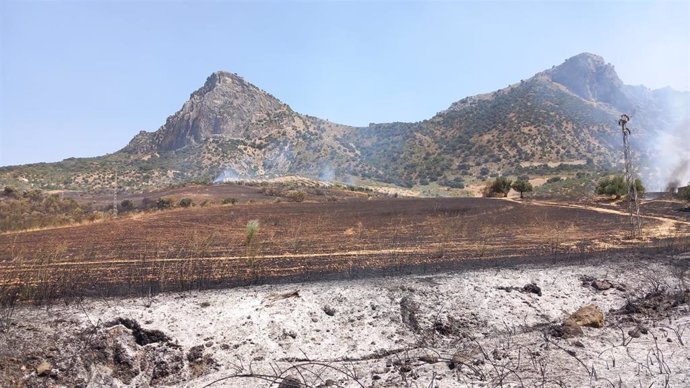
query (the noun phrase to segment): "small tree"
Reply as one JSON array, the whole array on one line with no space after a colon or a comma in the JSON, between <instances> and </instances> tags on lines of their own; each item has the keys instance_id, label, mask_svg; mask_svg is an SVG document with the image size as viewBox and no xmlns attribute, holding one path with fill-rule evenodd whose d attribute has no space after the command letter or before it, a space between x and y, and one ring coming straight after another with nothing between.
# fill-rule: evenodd
<instances>
[{"instance_id":1,"label":"small tree","mask_svg":"<svg viewBox=\"0 0 690 388\"><path fill-rule=\"evenodd\" d=\"M484 196L487 197L499 196L506 197L511 187L511 181L505 177L500 176L489 182L485 188L484 192Z\"/></svg>"},{"instance_id":2,"label":"small tree","mask_svg":"<svg viewBox=\"0 0 690 388\"><path fill-rule=\"evenodd\" d=\"M531 192L533 191L533 187L531 183L529 181L521 179L519 179L514 182L513 182L511 187L516 191L520 192L520 198L523 199L524 197L523 193L527 192Z\"/></svg>"}]
</instances>

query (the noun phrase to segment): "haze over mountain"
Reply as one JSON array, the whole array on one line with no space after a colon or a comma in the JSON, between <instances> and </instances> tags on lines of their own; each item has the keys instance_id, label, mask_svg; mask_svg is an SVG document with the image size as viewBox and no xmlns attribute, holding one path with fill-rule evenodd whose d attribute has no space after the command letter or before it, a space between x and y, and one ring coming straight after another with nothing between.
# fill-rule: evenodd
<instances>
[{"instance_id":1,"label":"haze over mountain","mask_svg":"<svg viewBox=\"0 0 690 388\"><path fill-rule=\"evenodd\" d=\"M61 162L0 168L0 183L8 185L32 185L45 188L97 189L110 187L117 170L120 185L134 189L153 187L194 180L213 180L221 176L251 177L295 174L347 181L359 177L406 186L436 182L442 185L456 186L498 175L547 174L564 168L577 169L612 168L620 163L620 133L615 123L621 113L632 114L633 140L645 175L664 181L690 179L683 169L690 159L690 151L681 149L661 159L658 147L668 145L655 140L672 138L687 131L690 93L625 85L612 66L596 55L584 53L568 59L562 64L492 93L463 98L429 119L414 123L383 123L360 127L338 124L295 112L286 104L234 74L221 71L211 74L202 87L192 93L189 100L155 132L140 132L120 151L98 158L70 158Z\"/></svg>"}]
</instances>

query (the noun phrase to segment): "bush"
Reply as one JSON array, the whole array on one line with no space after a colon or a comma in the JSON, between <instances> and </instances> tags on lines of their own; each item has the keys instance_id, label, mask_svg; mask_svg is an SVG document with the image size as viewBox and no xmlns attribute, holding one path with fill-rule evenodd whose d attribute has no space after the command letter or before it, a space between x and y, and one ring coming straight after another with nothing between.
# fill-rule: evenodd
<instances>
[{"instance_id":1,"label":"bush","mask_svg":"<svg viewBox=\"0 0 690 388\"><path fill-rule=\"evenodd\" d=\"M227 205L225 204L229 204L233 205L237 203L237 199L236 198L228 197L229 198L225 198L222 200L222 204Z\"/></svg>"},{"instance_id":2,"label":"bush","mask_svg":"<svg viewBox=\"0 0 690 388\"><path fill-rule=\"evenodd\" d=\"M120 204L120 209L125 212L130 211L134 209L134 205L132 201L127 199L128 200L123 200Z\"/></svg>"},{"instance_id":3,"label":"bush","mask_svg":"<svg viewBox=\"0 0 690 388\"><path fill-rule=\"evenodd\" d=\"M39 190L32 190L22 193L16 190L6 190L2 193L4 198L0 202L0 231L20 230L24 229L56 226L69 224L89 219L89 215L93 213L90 208L79 204L72 198L61 198L59 194L45 195Z\"/></svg>"},{"instance_id":4,"label":"bush","mask_svg":"<svg viewBox=\"0 0 690 388\"><path fill-rule=\"evenodd\" d=\"M156 207L157 203L158 202L148 197L144 197L142 201L142 207L145 209L151 209L155 207Z\"/></svg>"},{"instance_id":5,"label":"bush","mask_svg":"<svg viewBox=\"0 0 690 388\"><path fill-rule=\"evenodd\" d=\"M559 176L555 176L557 177L551 177L547 179L546 183L556 183L561 181L563 179Z\"/></svg>"},{"instance_id":6,"label":"bush","mask_svg":"<svg viewBox=\"0 0 690 388\"><path fill-rule=\"evenodd\" d=\"M511 181L505 177L498 177L489 182L485 188L483 193L485 197L494 197L499 196L506 197L511 187Z\"/></svg>"},{"instance_id":7,"label":"bush","mask_svg":"<svg viewBox=\"0 0 690 388\"><path fill-rule=\"evenodd\" d=\"M173 203L172 199L168 198L159 198L156 203L156 207L159 209L167 209L172 208Z\"/></svg>"},{"instance_id":8,"label":"bush","mask_svg":"<svg viewBox=\"0 0 690 388\"><path fill-rule=\"evenodd\" d=\"M178 206L185 208L192 206L193 202L192 199L188 198L184 198L179 201Z\"/></svg>"},{"instance_id":9,"label":"bush","mask_svg":"<svg viewBox=\"0 0 690 388\"><path fill-rule=\"evenodd\" d=\"M17 198L19 195L18 191L14 187L8 186L6 186L3 191L3 196L4 196L12 198Z\"/></svg>"},{"instance_id":10,"label":"bush","mask_svg":"<svg viewBox=\"0 0 690 388\"><path fill-rule=\"evenodd\" d=\"M249 220L246 226L246 230L245 243L247 251L247 255L251 257L255 256L258 250L258 246L257 235L260 227L259 220Z\"/></svg>"},{"instance_id":11,"label":"bush","mask_svg":"<svg viewBox=\"0 0 690 388\"><path fill-rule=\"evenodd\" d=\"M295 202L303 202L306 197L306 196L305 192L297 190L298 191L291 191L287 194L287 198Z\"/></svg>"},{"instance_id":12,"label":"bush","mask_svg":"<svg viewBox=\"0 0 690 388\"><path fill-rule=\"evenodd\" d=\"M596 188L596 194L614 196L618 199L627 194L628 188L623 175L615 175L604 178L600 180ZM635 184L638 195L644 194L645 190L640 179L639 178L635 180Z\"/></svg>"}]
</instances>

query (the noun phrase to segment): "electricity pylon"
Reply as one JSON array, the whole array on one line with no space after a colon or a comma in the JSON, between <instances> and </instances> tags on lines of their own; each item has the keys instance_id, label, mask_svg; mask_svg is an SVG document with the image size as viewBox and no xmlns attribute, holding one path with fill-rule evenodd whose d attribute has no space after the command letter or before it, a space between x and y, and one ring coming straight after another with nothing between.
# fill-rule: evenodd
<instances>
[{"instance_id":1,"label":"electricity pylon","mask_svg":"<svg viewBox=\"0 0 690 388\"><path fill-rule=\"evenodd\" d=\"M635 172L633 167L633 163L629 139L631 132L627 125L630 117L624 113L619 120L618 123L621 127L623 135L624 150L625 170L625 181L628 187L628 204L631 238L636 238L641 237L641 222L640 218L638 196L636 184Z\"/></svg>"}]
</instances>

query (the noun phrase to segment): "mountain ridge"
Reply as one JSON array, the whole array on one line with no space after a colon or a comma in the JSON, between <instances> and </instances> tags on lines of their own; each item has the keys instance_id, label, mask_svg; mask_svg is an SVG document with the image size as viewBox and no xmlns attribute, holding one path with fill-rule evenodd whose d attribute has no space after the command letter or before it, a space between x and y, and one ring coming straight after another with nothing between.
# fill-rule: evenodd
<instances>
[{"instance_id":1,"label":"mountain ridge","mask_svg":"<svg viewBox=\"0 0 690 388\"><path fill-rule=\"evenodd\" d=\"M0 183L17 183L20 178L41 187L97 189L107 187L115 171L119 169L127 185L139 189L195 180L212 180L228 170L234 176L246 177L272 175L299 174L315 177L326 175L339 179L363 178L406 186L436 182L441 185L462 186L465 182L478 181L502 174L549 173L544 169L535 172L535 166L557 163L584 165L583 169L612 168L619 164L619 141L614 122L620 113L632 113L640 135L637 140L641 161L649 157L649 150L644 149L644 137L673 126L681 118L671 117L672 111L690 100L690 93L625 85L615 72L615 68L598 55L583 53L567 59L561 64L497 91L463 98L428 119L413 123L394 122L358 127L335 123L293 111L290 106L235 74L224 71L213 72L201 87L191 93L190 98L155 131L139 133L121 150L103 157L69 160L43 166L44 173L35 174L26 166L0 168ZM681 105L671 103L681 95Z\"/></svg>"}]
</instances>

